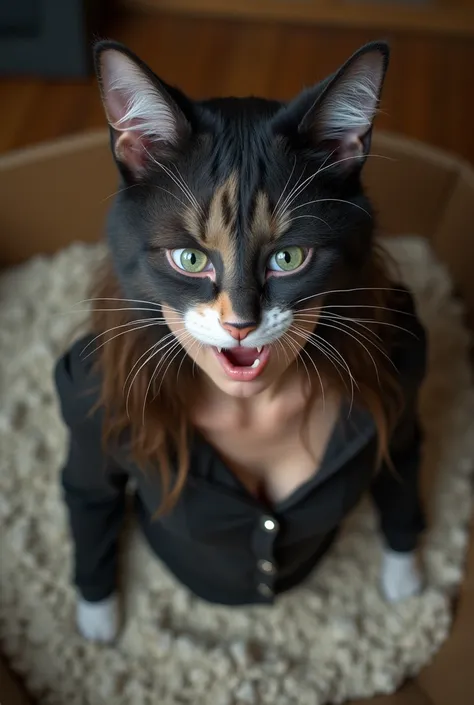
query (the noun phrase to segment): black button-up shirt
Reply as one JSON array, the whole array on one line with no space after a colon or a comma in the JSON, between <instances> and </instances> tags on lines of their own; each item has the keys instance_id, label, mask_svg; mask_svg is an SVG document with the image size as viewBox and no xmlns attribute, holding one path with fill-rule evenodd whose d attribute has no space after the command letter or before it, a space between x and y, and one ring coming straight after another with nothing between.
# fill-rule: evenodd
<instances>
[{"instance_id":1,"label":"black button-up shirt","mask_svg":"<svg viewBox=\"0 0 474 705\"><path fill-rule=\"evenodd\" d=\"M132 478L135 486L135 505L143 531L152 549L174 574L197 595L207 600L225 604L271 603L275 595L297 584L307 576L332 542L343 519L369 487L379 511L381 530L388 545L395 551L411 551L424 525L418 491L420 435L416 412L416 396L425 368L425 339L423 329L414 314L411 298L407 295L406 312L399 323L412 334L401 334L392 354L405 394L405 410L390 444L393 469L384 466L375 476L376 431L374 422L368 411L343 406L318 472L283 501L267 506L250 494L206 440L196 431L191 451L190 471L182 494L175 508L166 516L153 519L162 497L159 476L143 473L130 459L125 449L103 453L101 443L102 411L89 414L97 399L99 380L92 375L92 358L82 359L81 352L91 338L80 340L58 361L55 374L63 417L70 430L68 456L62 472L62 480L75 549L75 583L85 600L96 601L105 598L117 588L118 542L124 514L127 481Z\"/></svg>"}]
</instances>

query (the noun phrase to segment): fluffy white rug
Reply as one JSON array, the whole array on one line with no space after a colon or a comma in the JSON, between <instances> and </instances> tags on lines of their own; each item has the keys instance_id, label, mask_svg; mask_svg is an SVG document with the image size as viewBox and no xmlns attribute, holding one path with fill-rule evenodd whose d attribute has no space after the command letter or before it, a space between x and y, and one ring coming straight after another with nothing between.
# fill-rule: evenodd
<instances>
[{"instance_id":1,"label":"fluffy white rug","mask_svg":"<svg viewBox=\"0 0 474 705\"><path fill-rule=\"evenodd\" d=\"M430 660L448 634L451 620L451 599L461 581L471 506L471 483L474 453L474 397L468 359L469 336L463 327L461 306L452 299L450 280L422 240L407 237L389 245L402 267L403 278L413 289L430 338L430 370L422 398L422 414L427 436L424 467L429 486L432 524L424 549L428 586L424 594L394 607L383 602L377 584L380 547L370 506L365 503L354 513L331 555L307 584L281 598L275 608L227 608L210 606L192 597L151 557L139 537L134 534L128 554L127 626L116 648L100 647L85 643L74 630L74 594L69 584L70 547L58 484L58 472L65 452L66 432L59 419L51 378L53 363L78 320L68 310L83 297L90 267L103 255L102 246L74 245L51 259L38 258L1 276L0 283L0 447L1 606L0 627L3 648L42 705L192 705L316 705L391 691Z\"/></svg>"}]
</instances>

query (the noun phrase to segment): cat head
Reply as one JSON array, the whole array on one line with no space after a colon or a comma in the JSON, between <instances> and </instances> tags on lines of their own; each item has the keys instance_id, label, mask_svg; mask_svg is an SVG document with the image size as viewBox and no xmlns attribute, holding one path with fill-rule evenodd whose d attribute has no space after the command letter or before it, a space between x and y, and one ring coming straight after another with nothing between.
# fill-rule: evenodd
<instances>
[{"instance_id":1,"label":"cat head","mask_svg":"<svg viewBox=\"0 0 474 705\"><path fill-rule=\"evenodd\" d=\"M162 305L179 315L189 335L201 344L219 349L246 348L258 350L279 340L291 326L296 312L318 303L318 298L333 289L355 287L371 250L373 230L372 208L361 185L361 171L369 152L372 128L388 63L388 47L383 43L372 43L358 50L335 74L286 103L255 98L229 98L195 101L157 77L140 59L123 46L113 42L99 42L95 50L95 62L104 106L110 128L112 151L121 176L121 186L109 218L109 242L117 278L125 296Z\"/></svg>"}]
</instances>

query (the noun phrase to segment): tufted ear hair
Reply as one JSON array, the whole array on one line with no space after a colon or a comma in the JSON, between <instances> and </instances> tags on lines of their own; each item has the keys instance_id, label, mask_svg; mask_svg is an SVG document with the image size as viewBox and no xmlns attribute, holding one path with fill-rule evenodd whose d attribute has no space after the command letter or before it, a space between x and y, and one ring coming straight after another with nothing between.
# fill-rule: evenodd
<instances>
[{"instance_id":1,"label":"tufted ear hair","mask_svg":"<svg viewBox=\"0 0 474 705\"><path fill-rule=\"evenodd\" d=\"M287 115L283 114L276 119L288 134L288 125L293 125L292 130L298 137L318 151L326 151L332 162L338 161L343 169L347 171L360 165L370 149L370 138L374 121L378 108L384 80L389 60L389 47L386 43L379 42L366 45L360 49L329 79L295 99L286 108Z\"/></svg>"},{"instance_id":2,"label":"tufted ear hair","mask_svg":"<svg viewBox=\"0 0 474 705\"><path fill-rule=\"evenodd\" d=\"M114 155L118 162L122 164L135 176L143 175L154 153L162 154L177 146L190 134L191 128L187 119L164 85L146 65L127 48L117 42L98 42L95 48L95 64L102 100L109 125L112 129Z\"/></svg>"}]
</instances>

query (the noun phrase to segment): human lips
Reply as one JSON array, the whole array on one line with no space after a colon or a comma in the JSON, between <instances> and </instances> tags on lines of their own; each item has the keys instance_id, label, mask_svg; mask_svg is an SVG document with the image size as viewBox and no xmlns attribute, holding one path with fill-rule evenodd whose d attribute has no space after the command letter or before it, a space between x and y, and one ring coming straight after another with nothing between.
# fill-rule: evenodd
<instances>
[{"instance_id":1,"label":"human lips","mask_svg":"<svg viewBox=\"0 0 474 705\"><path fill-rule=\"evenodd\" d=\"M236 381L252 381L262 374L268 362L270 355L270 349L267 345L260 348L250 348L242 346L226 349L222 349L213 347L213 352L221 365L225 374L230 378Z\"/></svg>"}]
</instances>

